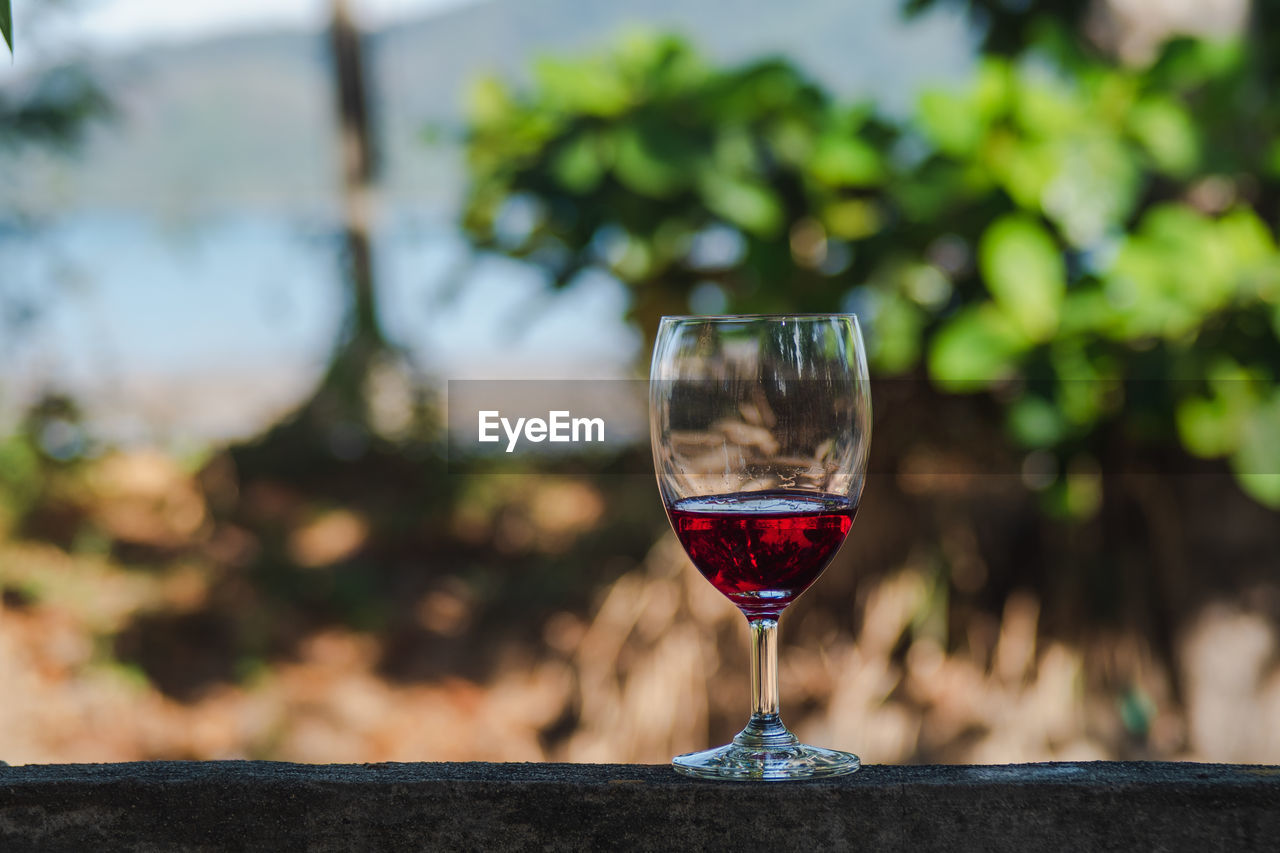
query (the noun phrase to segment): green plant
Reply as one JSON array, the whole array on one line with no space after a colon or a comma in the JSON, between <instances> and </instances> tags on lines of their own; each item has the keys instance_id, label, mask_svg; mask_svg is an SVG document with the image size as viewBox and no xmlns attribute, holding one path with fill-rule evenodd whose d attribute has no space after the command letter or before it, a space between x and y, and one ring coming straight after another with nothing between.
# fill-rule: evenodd
<instances>
[{"instance_id":1,"label":"green plant","mask_svg":"<svg viewBox=\"0 0 1280 853\"><path fill-rule=\"evenodd\" d=\"M995 392L1005 409L1009 437L1021 447L1054 453L1065 471L1093 471L1113 463L1114 445L1157 448L1178 443L1193 455L1228 458L1243 488L1261 502L1280 508L1280 263L1272 221L1280 200L1280 102L1266 84L1266 70L1249 44L1172 43L1149 68L1125 68L1091 57L1050 27L1035 49L1017 57L987 56L964 89L925 93L909 121L890 122L866 104L841 104L783 60L768 60L729 70L710 69L685 42L669 37L632 37L611 55L541 63L527 92L485 79L474 90L467 147L472 180L462 224L478 247L534 262L561 288L587 269L605 270L632 293L629 318L651 336L659 314L693 311L827 311L853 307L870 319L873 364L881 376L922 372L945 393ZM1086 477L1063 476L1045 495L1048 506L1079 517L1098 505Z\"/></svg>"}]
</instances>

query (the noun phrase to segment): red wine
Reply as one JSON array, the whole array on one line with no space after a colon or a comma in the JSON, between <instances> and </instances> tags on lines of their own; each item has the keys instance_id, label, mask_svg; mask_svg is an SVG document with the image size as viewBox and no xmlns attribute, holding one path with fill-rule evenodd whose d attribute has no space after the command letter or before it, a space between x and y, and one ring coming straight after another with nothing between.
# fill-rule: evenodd
<instances>
[{"instance_id":1,"label":"red wine","mask_svg":"<svg viewBox=\"0 0 1280 853\"><path fill-rule=\"evenodd\" d=\"M722 593L748 615L777 615L815 581L839 549L852 525L858 507L846 498L808 491L774 490L680 499L668 508L675 532L695 566Z\"/></svg>"}]
</instances>

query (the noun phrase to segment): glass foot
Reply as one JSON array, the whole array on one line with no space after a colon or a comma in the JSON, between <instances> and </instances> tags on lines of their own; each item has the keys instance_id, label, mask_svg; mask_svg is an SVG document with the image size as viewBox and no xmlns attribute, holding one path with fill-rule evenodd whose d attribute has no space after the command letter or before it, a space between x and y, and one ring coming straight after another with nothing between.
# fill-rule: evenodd
<instances>
[{"instance_id":1,"label":"glass foot","mask_svg":"<svg viewBox=\"0 0 1280 853\"><path fill-rule=\"evenodd\" d=\"M796 780L833 777L858 771L861 759L854 754L802 744L787 730L775 721L775 725L761 732L761 727L750 725L729 744L718 748L676 756L672 762L674 769L683 774L700 778L735 780Z\"/></svg>"}]
</instances>

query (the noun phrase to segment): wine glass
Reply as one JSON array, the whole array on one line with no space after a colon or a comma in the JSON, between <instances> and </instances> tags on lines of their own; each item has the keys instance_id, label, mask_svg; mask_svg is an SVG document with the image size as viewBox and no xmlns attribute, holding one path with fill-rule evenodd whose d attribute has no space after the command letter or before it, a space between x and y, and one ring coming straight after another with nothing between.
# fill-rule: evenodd
<instances>
[{"instance_id":1,"label":"wine glass","mask_svg":"<svg viewBox=\"0 0 1280 853\"><path fill-rule=\"evenodd\" d=\"M862 336L854 314L830 315L756 315L662 318L651 365L650 404L651 438L659 489L675 533L698 571L747 616L751 638L752 709L748 725L726 746L674 757L673 766L682 773L705 778L782 780L834 776L853 772L861 766L857 755L802 744L780 721L777 658L777 623L784 609L814 582L838 551L852 525L864 483L871 424L869 381Z\"/></svg>"}]
</instances>

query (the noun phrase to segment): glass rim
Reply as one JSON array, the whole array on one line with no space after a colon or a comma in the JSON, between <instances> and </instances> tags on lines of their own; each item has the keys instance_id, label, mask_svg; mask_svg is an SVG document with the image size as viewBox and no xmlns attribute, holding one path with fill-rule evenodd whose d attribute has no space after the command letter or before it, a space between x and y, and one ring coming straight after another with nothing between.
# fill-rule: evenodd
<instances>
[{"instance_id":1,"label":"glass rim","mask_svg":"<svg viewBox=\"0 0 1280 853\"><path fill-rule=\"evenodd\" d=\"M685 315L663 315L660 319L660 323L731 322L773 320L818 320L841 319L859 321L858 314L850 312L809 312L805 313L773 313L739 314Z\"/></svg>"}]
</instances>

